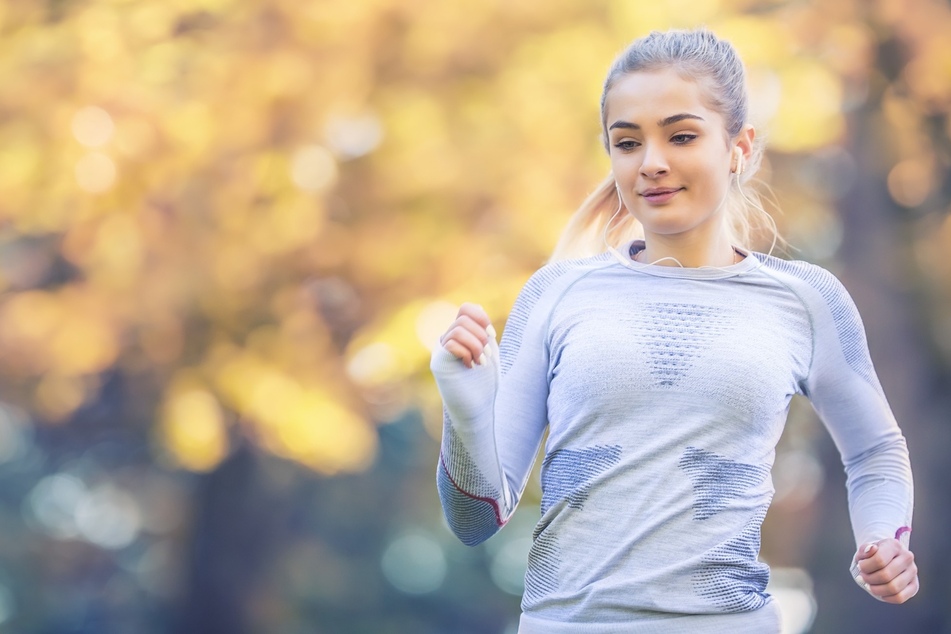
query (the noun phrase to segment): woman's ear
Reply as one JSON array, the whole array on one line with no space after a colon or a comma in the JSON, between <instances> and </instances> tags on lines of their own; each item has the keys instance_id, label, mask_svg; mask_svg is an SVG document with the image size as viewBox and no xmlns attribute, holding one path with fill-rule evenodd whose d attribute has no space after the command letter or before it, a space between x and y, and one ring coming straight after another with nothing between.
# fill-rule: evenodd
<instances>
[{"instance_id":1,"label":"woman's ear","mask_svg":"<svg viewBox=\"0 0 951 634\"><path fill-rule=\"evenodd\" d=\"M734 140L732 153L731 172L735 173L739 175L743 173L746 163L751 159L753 148L753 142L755 138L755 128L750 124L746 124Z\"/></svg>"},{"instance_id":2,"label":"woman's ear","mask_svg":"<svg viewBox=\"0 0 951 634\"><path fill-rule=\"evenodd\" d=\"M752 155L754 140L756 135L754 127L750 124L746 124L736 138L734 142L735 147L740 149L745 160L749 161Z\"/></svg>"}]
</instances>

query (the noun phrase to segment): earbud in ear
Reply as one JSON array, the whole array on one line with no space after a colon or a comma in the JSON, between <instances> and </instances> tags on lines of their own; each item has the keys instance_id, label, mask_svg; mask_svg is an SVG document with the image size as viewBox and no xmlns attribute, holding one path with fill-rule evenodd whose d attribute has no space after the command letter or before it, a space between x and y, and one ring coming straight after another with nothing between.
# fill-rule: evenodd
<instances>
[{"instance_id":1,"label":"earbud in ear","mask_svg":"<svg viewBox=\"0 0 951 634\"><path fill-rule=\"evenodd\" d=\"M743 173L745 166L744 164L745 160L742 149L738 146L736 146L733 151L734 157L734 161L733 172L739 176Z\"/></svg>"}]
</instances>

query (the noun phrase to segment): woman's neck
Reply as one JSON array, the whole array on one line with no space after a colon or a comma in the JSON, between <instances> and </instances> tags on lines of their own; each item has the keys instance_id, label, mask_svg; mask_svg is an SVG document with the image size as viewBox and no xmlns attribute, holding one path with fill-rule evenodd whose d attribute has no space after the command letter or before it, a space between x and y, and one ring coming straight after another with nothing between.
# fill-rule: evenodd
<instances>
[{"instance_id":1,"label":"woman's neck","mask_svg":"<svg viewBox=\"0 0 951 634\"><path fill-rule=\"evenodd\" d=\"M657 235L648 234L645 238L645 248L636 254L636 261L643 264L655 263L662 266L682 266L688 268L697 268L705 266L729 266L738 262L741 258L734 249L729 239L725 234L719 235L712 239L697 237Z\"/></svg>"}]
</instances>

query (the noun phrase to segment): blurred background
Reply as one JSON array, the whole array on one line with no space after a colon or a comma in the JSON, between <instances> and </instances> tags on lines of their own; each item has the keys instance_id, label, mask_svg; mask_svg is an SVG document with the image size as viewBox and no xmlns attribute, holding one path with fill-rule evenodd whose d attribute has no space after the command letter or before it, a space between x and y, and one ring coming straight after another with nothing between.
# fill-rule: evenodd
<instances>
[{"instance_id":1,"label":"blurred background","mask_svg":"<svg viewBox=\"0 0 951 634\"><path fill-rule=\"evenodd\" d=\"M840 457L807 401L795 401L773 472L777 494L764 528L762 558L774 567L771 590L784 606L787 632L951 632L948 528L951 431L951 4L937 0L756 1L752 0L465 0L36 0L0 3L0 633L229 633L514 634L531 527L539 515L535 480L510 526L478 548L465 548L446 529L434 487L442 407L428 368L429 349L464 300L482 303L500 326L525 279L544 263L570 213L609 170L599 139L598 97L611 59L632 39L655 29L707 25L737 46L748 67L754 122L770 141L762 174L783 211L776 217L791 246L784 255L824 265L840 276L861 310L882 384L909 441L916 482L915 547L923 590L906 606L879 605L854 586L847 571L853 548Z\"/></svg>"}]
</instances>

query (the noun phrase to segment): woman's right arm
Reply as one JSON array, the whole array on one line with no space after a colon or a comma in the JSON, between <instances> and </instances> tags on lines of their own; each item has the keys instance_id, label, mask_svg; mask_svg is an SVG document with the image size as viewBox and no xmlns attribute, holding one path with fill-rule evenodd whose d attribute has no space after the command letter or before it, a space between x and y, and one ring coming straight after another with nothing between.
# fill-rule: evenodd
<instances>
[{"instance_id":1,"label":"woman's right arm","mask_svg":"<svg viewBox=\"0 0 951 634\"><path fill-rule=\"evenodd\" d=\"M467 545L476 545L488 539L506 523L514 512L529 477L547 421L548 374L548 353L544 338L545 318L539 314L538 291L530 281L515 303L500 345L496 344L494 330L485 311L475 304L463 304L455 320L433 351L431 365L444 405L444 423L437 477L437 488L450 529Z\"/></svg>"}]
</instances>

